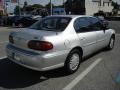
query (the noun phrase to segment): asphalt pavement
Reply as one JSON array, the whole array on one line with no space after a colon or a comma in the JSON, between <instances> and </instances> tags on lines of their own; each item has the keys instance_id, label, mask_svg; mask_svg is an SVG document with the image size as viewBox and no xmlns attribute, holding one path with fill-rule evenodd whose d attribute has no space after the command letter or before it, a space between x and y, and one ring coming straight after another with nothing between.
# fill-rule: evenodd
<instances>
[{"instance_id":1,"label":"asphalt pavement","mask_svg":"<svg viewBox=\"0 0 120 90\"><path fill-rule=\"evenodd\" d=\"M116 40L114 49L110 51L104 50L102 50L87 58L81 63L80 67L76 73L69 75L65 72L64 72L63 68L53 70L44 72L40 72L31 70L18 65L14 63L5 57L6 56L5 51L5 46L8 42L8 36L11 31L16 30L13 28L7 28L0 27L0 90L71 90L69 89L74 90L120 90L120 21L114 21L110 22L110 27L116 30Z\"/></svg>"}]
</instances>

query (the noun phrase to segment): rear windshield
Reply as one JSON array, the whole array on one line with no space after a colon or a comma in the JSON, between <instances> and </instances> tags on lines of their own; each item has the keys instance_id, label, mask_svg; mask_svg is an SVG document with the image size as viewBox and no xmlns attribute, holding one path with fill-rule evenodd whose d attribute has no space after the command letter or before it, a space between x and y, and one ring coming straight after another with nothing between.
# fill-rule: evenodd
<instances>
[{"instance_id":1,"label":"rear windshield","mask_svg":"<svg viewBox=\"0 0 120 90\"><path fill-rule=\"evenodd\" d=\"M37 22L30 27L30 29L40 30L53 31L62 31L66 28L69 23L71 19L72 18L66 17L48 17L46 18L45 18Z\"/></svg>"}]
</instances>

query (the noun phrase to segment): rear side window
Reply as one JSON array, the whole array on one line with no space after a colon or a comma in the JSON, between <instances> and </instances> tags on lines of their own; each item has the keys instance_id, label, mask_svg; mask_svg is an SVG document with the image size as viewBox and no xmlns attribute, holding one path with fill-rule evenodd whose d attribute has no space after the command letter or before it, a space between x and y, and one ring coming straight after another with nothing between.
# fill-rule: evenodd
<instances>
[{"instance_id":1,"label":"rear side window","mask_svg":"<svg viewBox=\"0 0 120 90\"><path fill-rule=\"evenodd\" d=\"M43 19L37 22L30 27L31 29L40 30L53 31L63 31L68 25L71 19L72 18L66 17L50 17Z\"/></svg>"}]
</instances>

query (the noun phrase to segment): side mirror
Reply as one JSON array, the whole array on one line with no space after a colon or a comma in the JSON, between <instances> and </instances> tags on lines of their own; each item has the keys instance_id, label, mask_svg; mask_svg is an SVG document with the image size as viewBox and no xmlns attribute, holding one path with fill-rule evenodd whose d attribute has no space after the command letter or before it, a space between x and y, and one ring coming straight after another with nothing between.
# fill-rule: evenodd
<instances>
[{"instance_id":1,"label":"side mirror","mask_svg":"<svg viewBox=\"0 0 120 90\"><path fill-rule=\"evenodd\" d=\"M108 22L103 22L101 26L101 29L105 30L108 29Z\"/></svg>"},{"instance_id":2,"label":"side mirror","mask_svg":"<svg viewBox=\"0 0 120 90\"><path fill-rule=\"evenodd\" d=\"M106 26L101 26L101 29L105 31L107 28Z\"/></svg>"}]
</instances>

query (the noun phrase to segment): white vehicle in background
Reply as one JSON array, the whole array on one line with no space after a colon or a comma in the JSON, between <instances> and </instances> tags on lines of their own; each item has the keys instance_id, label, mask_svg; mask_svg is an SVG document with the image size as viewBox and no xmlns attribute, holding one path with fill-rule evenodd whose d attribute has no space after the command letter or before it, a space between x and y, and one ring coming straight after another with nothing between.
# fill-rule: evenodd
<instances>
[{"instance_id":1,"label":"white vehicle in background","mask_svg":"<svg viewBox=\"0 0 120 90\"><path fill-rule=\"evenodd\" d=\"M111 49L114 47L115 37L115 31L112 29L107 28L98 18L90 16L85 16L65 15L58 15L54 16L49 16L37 22L29 28L27 28L24 30L11 32L9 36L9 43L6 48L7 55L9 59L16 63L26 67L32 69L40 71L44 71L62 67L64 66L66 71L70 73L73 73L78 69L83 57L87 56L101 49L107 47L105 48Z\"/></svg>"}]
</instances>

